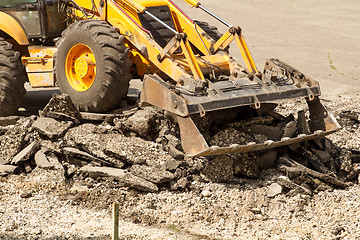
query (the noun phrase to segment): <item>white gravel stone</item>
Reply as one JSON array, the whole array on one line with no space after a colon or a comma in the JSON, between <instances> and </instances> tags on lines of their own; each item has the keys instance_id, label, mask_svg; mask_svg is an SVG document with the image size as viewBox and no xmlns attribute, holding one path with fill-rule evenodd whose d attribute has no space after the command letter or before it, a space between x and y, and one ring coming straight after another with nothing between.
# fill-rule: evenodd
<instances>
[{"instance_id":1,"label":"white gravel stone","mask_svg":"<svg viewBox=\"0 0 360 240\"><path fill-rule=\"evenodd\" d=\"M282 192L282 188L281 185L280 185L277 183L272 183L269 188L267 195L269 197L273 197L281 193Z\"/></svg>"}]
</instances>

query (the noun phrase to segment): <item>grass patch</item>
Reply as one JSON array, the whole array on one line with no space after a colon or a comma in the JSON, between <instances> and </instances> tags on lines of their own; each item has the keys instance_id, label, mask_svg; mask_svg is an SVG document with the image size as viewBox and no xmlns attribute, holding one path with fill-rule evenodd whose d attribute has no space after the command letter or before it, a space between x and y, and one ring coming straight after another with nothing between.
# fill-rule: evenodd
<instances>
[{"instance_id":1,"label":"grass patch","mask_svg":"<svg viewBox=\"0 0 360 240\"><path fill-rule=\"evenodd\" d=\"M179 232L180 230L177 226L173 224L169 224L167 227L175 232Z\"/></svg>"}]
</instances>

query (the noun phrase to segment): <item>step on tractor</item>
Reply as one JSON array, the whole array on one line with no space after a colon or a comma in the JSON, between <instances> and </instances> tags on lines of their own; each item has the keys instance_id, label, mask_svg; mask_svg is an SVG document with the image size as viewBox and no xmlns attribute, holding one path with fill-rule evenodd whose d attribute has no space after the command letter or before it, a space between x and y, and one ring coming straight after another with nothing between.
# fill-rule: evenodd
<instances>
[{"instance_id":1,"label":"step on tractor","mask_svg":"<svg viewBox=\"0 0 360 240\"><path fill-rule=\"evenodd\" d=\"M188 155L195 156L218 155L232 153L242 153L268 149L323 137L339 129L339 125L319 101L320 91L318 82L305 75L287 64L277 59L268 59L262 72L256 67L245 41L241 28L230 24L213 13L196 0L184 0L189 5L209 15L227 28L226 33L222 35L206 22L192 19L171 0L1 0L0 8L0 115L4 116L16 113L25 92L24 83L28 81L33 88L58 86L62 92L68 94L79 111L106 112L119 106L129 89L129 83L132 78L140 78L143 82L139 101L143 106L152 105L176 115L183 149ZM301 98L308 103L309 115L309 131L289 137L257 143L251 142L244 144L234 142L226 146L210 146L199 126L207 122L217 122L250 118L274 109L278 100ZM233 41L241 54L244 67L229 54L229 46Z\"/></svg>"}]
</instances>

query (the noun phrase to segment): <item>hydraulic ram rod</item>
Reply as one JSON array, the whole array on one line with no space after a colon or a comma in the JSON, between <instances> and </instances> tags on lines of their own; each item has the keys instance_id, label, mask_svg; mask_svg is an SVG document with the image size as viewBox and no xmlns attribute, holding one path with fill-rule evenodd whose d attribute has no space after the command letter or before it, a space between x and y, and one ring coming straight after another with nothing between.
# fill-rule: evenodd
<instances>
[{"instance_id":1,"label":"hydraulic ram rod","mask_svg":"<svg viewBox=\"0 0 360 240\"><path fill-rule=\"evenodd\" d=\"M230 28L232 28L232 25L231 25L222 19L217 16L213 13L200 5L199 6L200 10L201 9L216 19L225 25Z\"/></svg>"},{"instance_id":2,"label":"hydraulic ram rod","mask_svg":"<svg viewBox=\"0 0 360 240\"><path fill-rule=\"evenodd\" d=\"M165 27L171 31L176 35L177 35L180 33L178 32L174 29L165 23L149 12L150 11L145 10L144 13L145 13L151 17Z\"/></svg>"},{"instance_id":3,"label":"hydraulic ram rod","mask_svg":"<svg viewBox=\"0 0 360 240\"><path fill-rule=\"evenodd\" d=\"M219 17L210 11L205 8L201 6L201 3L195 0L183 0L193 7L202 9L204 11L208 14L210 15L225 25L230 28L232 28L232 25L231 25L224 20Z\"/></svg>"}]
</instances>

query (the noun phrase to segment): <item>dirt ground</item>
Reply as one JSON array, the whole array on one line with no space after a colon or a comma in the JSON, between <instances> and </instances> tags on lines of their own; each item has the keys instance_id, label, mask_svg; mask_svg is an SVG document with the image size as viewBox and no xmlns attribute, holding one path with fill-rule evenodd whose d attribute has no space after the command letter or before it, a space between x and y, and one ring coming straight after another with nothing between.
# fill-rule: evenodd
<instances>
[{"instance_id":1,"label":"dirt ground","mask_svg":"<svg viewBox=\"0 0 360 240\"><path fill-rule=\"evenodd\" d=\"M269 186L280 173L275 168L262 172L259 179L242 178L236 183L228 184L192 182L189 191L176 192L166 191L145 194L125 188L114 188L105 182L94 182L88 178L86 184L69 187L61 172L37 169L28 174L13 175L0 179L0 239L111 239L111 203L120 202L120 239L360 239L360 212L359 208L360 184L354 184L345 190L335 189L325 189L312 195L298 194L293 196L281 194L273 198L267 197ZM261 0L246 1L232 0L220 1L208 0L202 2L203 5L234 25L240 25L258 68L262 69L267 58L276 57L280 59L319 81L323 94L323 102L339 120L342 112L346 110L360 112L360 30L360 3L356 0L341 1L337 0L275 0L271 1ZM27 93L23 106L23 114L30 115L42 109L56 90L31 90ZM329 137L341 147L360 150L359 125L348 125L340 131ZM188 12L193 19L210 19L198 9L192 9L180 0L172 0ZM234 57L240 59L240 55L236 50L236 46L231 46L231 52ZM211 24L219 26L214 20L208 20Z\"/></svg>"}]
</instances>

